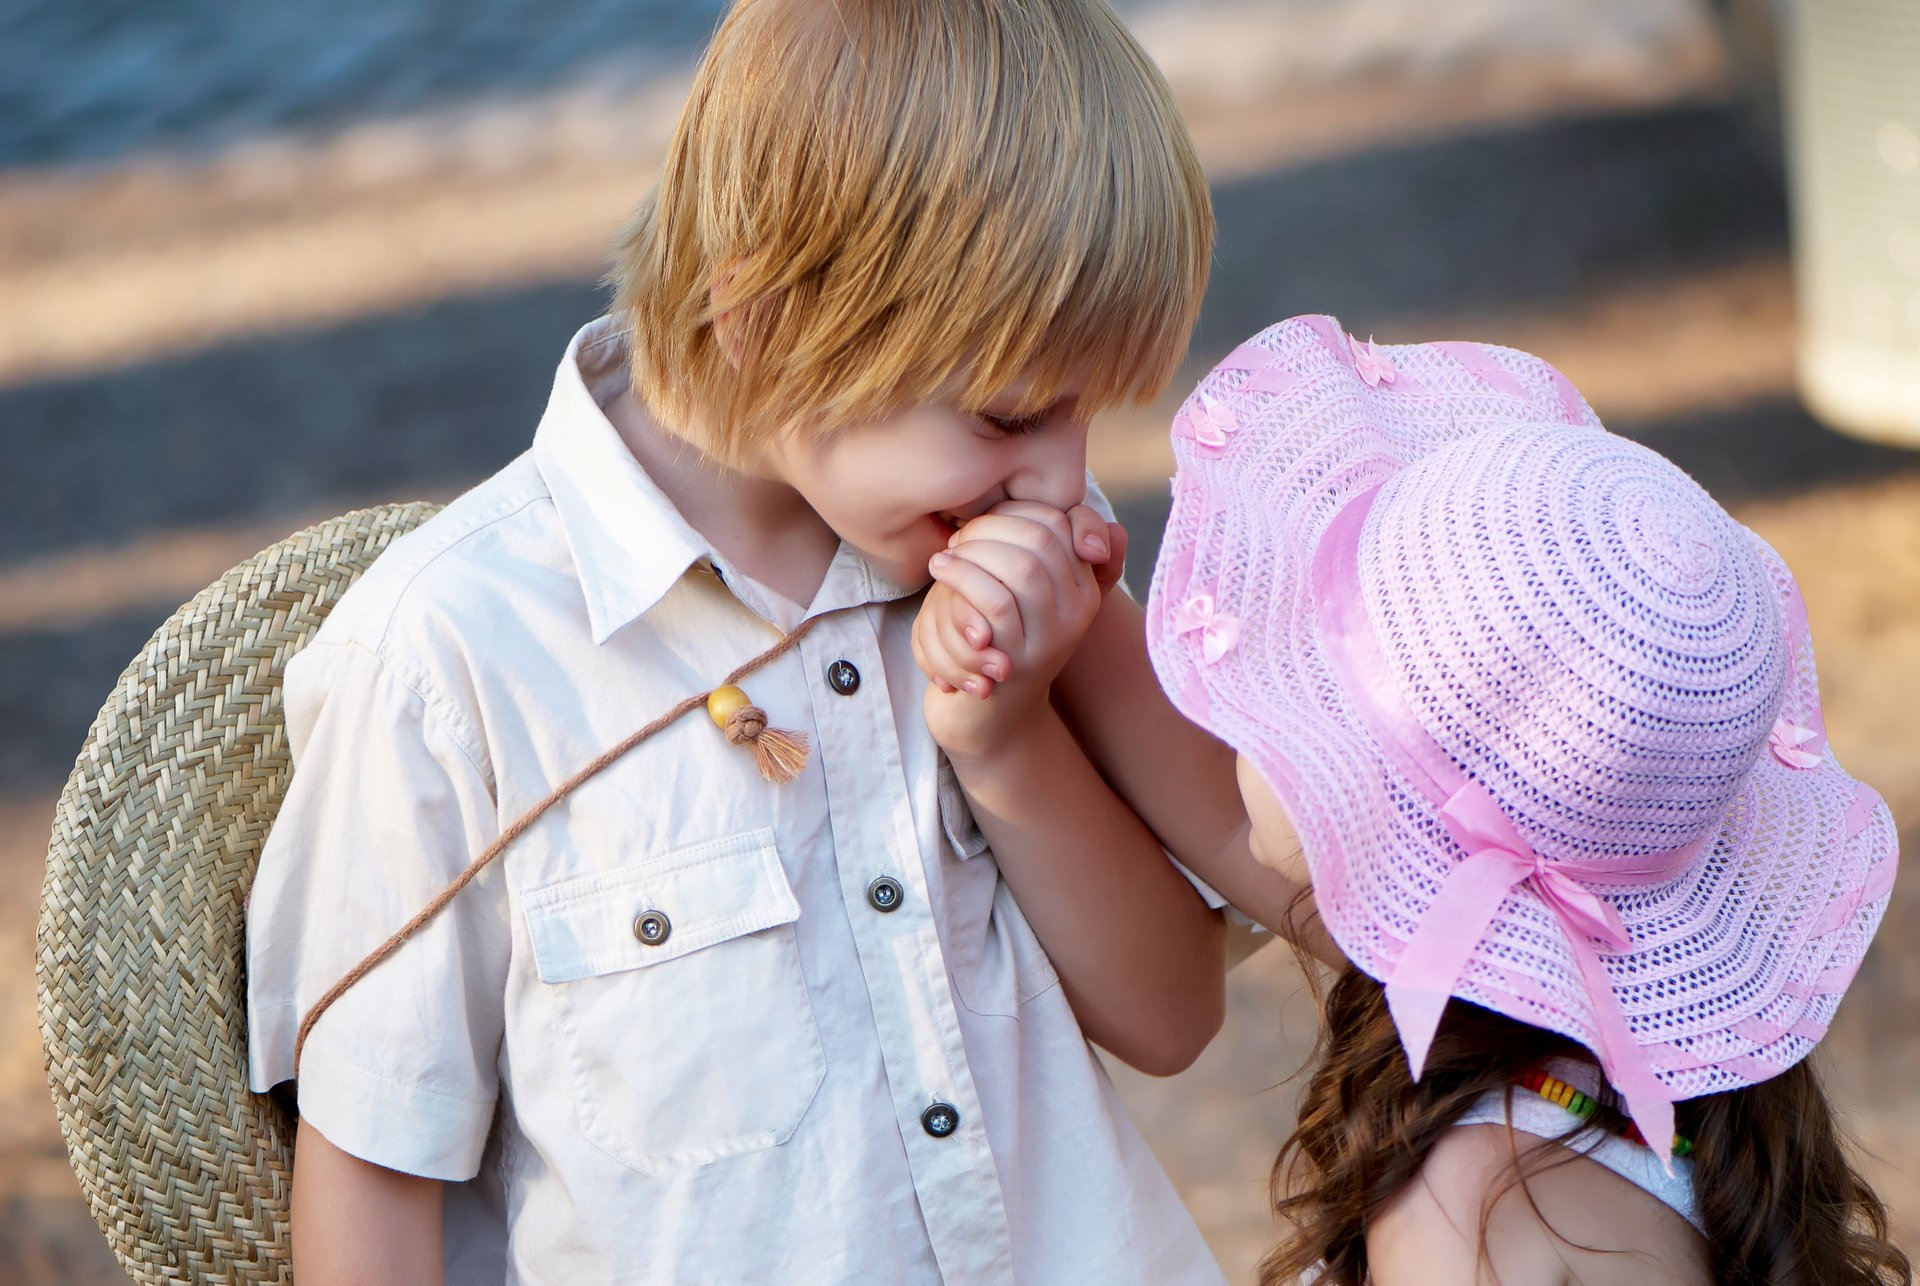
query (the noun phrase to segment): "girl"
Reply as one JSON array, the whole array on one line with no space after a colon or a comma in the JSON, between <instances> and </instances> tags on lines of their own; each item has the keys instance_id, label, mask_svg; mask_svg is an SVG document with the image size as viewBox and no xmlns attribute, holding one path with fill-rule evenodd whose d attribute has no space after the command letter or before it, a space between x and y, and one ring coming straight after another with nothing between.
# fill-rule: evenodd
<instances>
[{"instance_id":1,"label":"girl","mask_svg":"<svg viewBox=\"0 0 1920 1286\"><path fill-rule=\"evenodd\" d=\"M1563 376L1514 350L1450 343L1384 348L1350 339L1330 317L1303 317L1267 329L1206 377L1177 420L1175 499L1148 609L1149 647L1163 686L1184 713L1236 749L1258 860L1303 883L1346 964L1327 995L1323 1050L1276 1168L1277 1206L1292 1228L1263 1266L1263 1283L1507 1283L1910 1282L1909 1262L1888 1240L1885 1209L1848 1162L1809 1059L1887 906L1896 863L1896 827L1874 791L1843 773L1826 741L1804 606L1780 558L1664 458L1606 432Z\"/></svg>"}]
</instances>

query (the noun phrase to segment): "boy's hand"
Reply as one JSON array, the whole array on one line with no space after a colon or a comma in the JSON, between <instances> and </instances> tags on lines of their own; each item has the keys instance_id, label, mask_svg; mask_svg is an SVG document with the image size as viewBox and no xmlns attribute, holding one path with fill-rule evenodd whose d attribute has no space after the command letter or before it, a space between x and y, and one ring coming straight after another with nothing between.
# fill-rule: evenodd
<instances>
[{"instance_id":1,"label":"boy's hand","mask_svg":"<svg viewBox=\"0 0 1920 1286\"><path fill-rule=\"evenodd\" d=\"M956 536L949 551L934 558L931 569L936 581L916 622L913 637L916 658L931 680L926 713L937 740L951 754L984 753L1045 703L1049 687L1086 634L1108 589L1119 579L1126 540L1124 530L1085 505L1066 513L1035 502L1007 502L971 522Z\"/></svg>"},{"instance_id":2,"label":"boy's hand","mask_svg":"<svg viewBox=\"0 0 1920 1286\"><path fill-rule=\"evenodd\" d=\"M927 631L920 661L932 684L944 693L961 691L983 699L1011 673L1011 658L996 643L993 625L981 609L949 585L936 583L930 591L917 630ZM1070 539L1067 546L1090 566L1102 596L1117 583L1123 573L1127 536L1124 526L1106 521L1099 512L1084 504L1065 512ZM1008 502L992 510L993 515L1026 513L1059 532L1056 520L1061 512L1032 502ZM977 519L952 538L950 551L989 535ZM924 638L916 632L916 647Z\"/></svg>"}]
</instances>

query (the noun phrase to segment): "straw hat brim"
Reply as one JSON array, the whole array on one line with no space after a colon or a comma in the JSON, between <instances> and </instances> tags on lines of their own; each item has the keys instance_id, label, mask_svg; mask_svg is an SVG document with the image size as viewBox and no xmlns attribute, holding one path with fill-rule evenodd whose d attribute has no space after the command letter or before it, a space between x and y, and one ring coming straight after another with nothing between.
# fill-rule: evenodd
<instances>
[{"instance_id":1,"label":"straw hat brim","mask_svg":"<svg viewBox=\"0 0 1920 1286\"><path fill-rule=\"evenodd\" d=\"M290 1283L288 1200L293 1154L293 1116L274 1099L247 1091L244 911L259 854L292 775L281 701L281 674L340 597L390 543L435 513L435 505L412 502L354 511L295 534L237 566L167 619L125 671L95 720L58 805L48 854L37 940L37 999L47 1069L60 1127L91 1212L126 1271L136 1282Z\"/></svg>"}]
</instances>

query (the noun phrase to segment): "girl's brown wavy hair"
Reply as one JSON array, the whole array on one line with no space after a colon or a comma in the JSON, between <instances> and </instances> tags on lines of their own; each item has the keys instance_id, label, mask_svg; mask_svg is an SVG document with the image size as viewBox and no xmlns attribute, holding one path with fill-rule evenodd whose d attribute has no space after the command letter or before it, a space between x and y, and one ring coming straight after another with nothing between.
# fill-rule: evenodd
<instances>
[{"instance_id":1,"label":"girl's brown wavy hair","mask_svg":"<svg viewBox=\"0 0 1920 1286\"><path fill-rule=\"evenodd\" d=\"M1441 1137L1485 1092L1513 1091L1517 1077L1551 1056L1594 1063L1592 1054L1569 1040L1456 999L1448 1005L1419 1083L1413 1083L1380 983L1348 964L1324 997L1321 1044L1300 1104L1297 1127L1281 1149L1271 1175L1274 1207L1292 1230L1260 1265L1260 1286L1290 1286L1312 1267L1321 1273L1316 1286L1364 1286L1368 1272L1365 1235L1369 1220L1416 1175ZM1886 1208L1849 1161L1815 1068L1805 1060L1775 1078L1730 1092L1677 1103L1678 1130L1693 1142L1694 1184L1714 1282L1743 1286L1911 1286L1909 1259L1890 1242ZM1616 1128L1624 1122L1617 1098L1604 1091L1594 1126L1574 1129ZM1517 1162L1507 1188L1527 1181Z\"/></svg>"}]
</instances>

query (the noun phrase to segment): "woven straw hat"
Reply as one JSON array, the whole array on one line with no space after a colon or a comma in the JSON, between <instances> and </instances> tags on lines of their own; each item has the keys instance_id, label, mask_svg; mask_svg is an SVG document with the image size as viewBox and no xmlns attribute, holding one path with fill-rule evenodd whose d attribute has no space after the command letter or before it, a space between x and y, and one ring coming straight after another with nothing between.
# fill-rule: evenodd
<instances>
[{"instance_id":1,"label":"woven straw hat","mask_svg":"<svg viewBox=\"0 0 1920 1286\"><path fill-rule=\"evenodd\" d=\"M423 522L437 506L413 503L355 511L293 535L234 568L169 618L127 668L95 721L58 805L45 876L36 973L41 1031L59 1123L91 1211L126 1271L138 1282L289 1283L288 1197L293 1151L293 1119L275 1100L248 1092L243 930L245 905L259 853L291 776L279 687L285 661L303 646L340 596L392 540Z\"/></svg>"}]
</instances>

